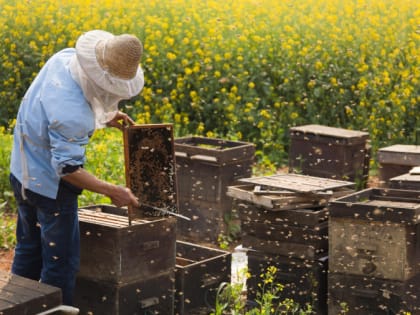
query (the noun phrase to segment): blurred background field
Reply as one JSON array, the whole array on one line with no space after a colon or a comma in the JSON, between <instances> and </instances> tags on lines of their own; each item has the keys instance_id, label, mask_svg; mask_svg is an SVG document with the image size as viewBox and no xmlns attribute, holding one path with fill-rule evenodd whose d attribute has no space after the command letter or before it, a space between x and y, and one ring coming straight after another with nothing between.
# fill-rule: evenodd
<instances>
[{"instance_id":1,"label":"blurred background field","mask_svg":"<svg viewBox=\"0 0 420 315\"><path fill-rule=\"evenodd\" d=\"M312 123L370 132L373 170L375 165L375 153L379 147L396 143L419 143L420 75L420 3L413 0L367 0L351 1L329 0L298 0L294 1L254 0L203 1L184 0L134 1L0 0L0 123L1 127L0 170L0 225L8 226L4 216L14 208L8 180L8 168L12 129L19 103L29 85L45 61L55 52L66 47L73 47L78 36L91 29L103 29L111 32L136 34L144 43L144 55L141 64L145 72L145 88L139 96L121 105L138 123L173 123L176 137L190 134L253 142L256 146L257 168L276 170L286 162L289 142L289 128ZM117 131L101 130L96 133L87 148L88 158L87 168L103 179L124 184L122 137ZM102 197L85 192L79 201L84 204L107 202Z\"/></svg>"}]
</instances>

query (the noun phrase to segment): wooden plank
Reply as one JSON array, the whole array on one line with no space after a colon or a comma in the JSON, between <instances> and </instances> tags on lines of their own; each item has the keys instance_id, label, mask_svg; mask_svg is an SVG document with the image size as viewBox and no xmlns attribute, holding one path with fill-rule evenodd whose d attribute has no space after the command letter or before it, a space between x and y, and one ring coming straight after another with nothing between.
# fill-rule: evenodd
<instances>
[{"instance_id":1,"label":"wooden plank","mask_svg":"<svg viewBox=\"0 0 420 315\"><path fill-rule=\"evenodd\" d=\"M329 221L329 242L330 270L333 272L345 272L349 274L370 276L385 279L399 280L404 281L419 273L420 269L420 262L418 258L420 248L416 247L418 240L417 234L420 230L420 226L409 226L401 223L383 222L331 217Z\"/></svg>"},{"instance_id":2,"label":"wooden plank","mask_svg":"<svg viewBox=\"0 0 420 315\"><path fill-rule=\"evenodd\" d=\"M234 163L245 160L254 159L255 145L251 143L238 141L231 141L222 139L193 136L193 137L176 138L174 143L176 154L182 154L187 157L190 157L202 155L213 158L210 162L219 163Z\"/></svg>"},{"instance_id":3,"label":"wooden plank","mask_svg":"<svg viewBox=\"0 0 420 315\"><path fill-rule=\"evenodd\" d=\"M0 314L5 315L36 314L50 309L60 305L62 301L61 290L55 287L22 277L8 273L4 271L0 271Z\"/></svg>"},{"instance_id":4,"label":"wooden plank","mask_svg":"<svg viewBox=\"0 0 420 315\"><path fill-rule=\"evenodd\" d=\"M414 145L403 145L398 144L379 149L377 154L378 162L381 164L392 164L399 165L416 166L420 165L420 146Z\"/></svg>"},{"instance_id":5,"label":"wooden plank","mask_svg":"<svg viewBox=\"0 0 420 315\"><path fill-rule=\"evenodd\" d=\"M154 274L149 274L148 278L125 283L114 283L106 281L98 281L78 275L76 281L76 285L74 303L80 310L80 315L95 314L93 315L154 314L173 314L174 276L174 270Z\"/></svg>"},{"instance_id":6,"label":"wooden plank","mask_svg":"<svg viewBox=\"0 0 420 315\"><path fill-rule=\"evenodd\" d=\"M188 242L177 241L177 262L181 257L186 264L181 265L177 263L175 270L175 314L193 314L192 310L201 307L214 305L216 296L215 293L221 282L230 282L231 270L231 254L230 252L204 246ZM211 309L208 309L206 314L210 313ZM191 263L186 262L191 261Z\"/></svg>"},{"instance_id":7,"label":"wooden plank","mask_svg":"<svg viewBox=\"0 0 420 315\"><path fill-rule=\"evenodd\" d=\"M240 221L246 221L263 222L281 225L300 226L315 226L328 220L328 209L324 207L316 207L313 209L294 209L290 210L274 211L254 205L248 204L241 201L238 205L238 210Z\"/></svg>"},{"instance_id":8,"label":"wooden plank","mask_svg":"<svg viewBox=\"0 0 420 315\"><path fill-rule=\"evenodd\" d=\"M299 192L311 192L316 191L329 190L344 187L353 187L355 183L344 181L331 179L297 174L275 174L277 175L259 177L245 178L238 180L241 182L251 184L249 183L255 184L262 185L279 189L282 189Z\"/></svg>"},{"instance_id":9,"label":"wooden plank","mask_svg":"<svg viewBox=\"0 0 420 315\"><path fill-rule=\"evenodd\" d=\"M418 209L420 204L416 203L408 202L403 199L400 200L402 201L396 200L394 199L396 198L389 197L387 198L382 196L381 199L371 200L366 201L365 204L368 205L375 207L397 208L402 209L400 208L407 209Z\"/></svg>"},{"instance_id":10,"label":"wooden plank","mask_svg":"<svg viewBox=\"0 0 420 315\"><path fill-rule=\"evenodd\" d=\"M331 196L330 193L325 194L311 193L298 193L294 192L283 194L282 193L276 194L254 194L254 185L239 185L237 186L229 186L227 190L227 195L234 198L250 202L270 209L274 211L279 210L296 209L321 205L325 205Z\"/></svg>"},{"instance_id":11,"label":"wooden plank","mask_svg":"<svg viewBox=\"0 0 420 315\"><path fill-rule=\"evenodd\" d=\"M328 251L327 249L317 249L310 245L294 243L281 242L269 240L263 240L257 237L246 234L241 237L242 241L242 245L247 248L270 254L276 254L281 255L287 257L291 257L303 259L307 259L312 260L317 259L326 255Z\"/></svg>"},{"instance_id":12,"label":"wooden plank","mask_svg":"<svg viewBox=\"0 0 420 315\"><path fill-rule=\"evenodd\" d=\"M331 137L338 138L350 139L354 138L358 139L360 138L364 140L369 137L369 132L358 131L346 129L314 124L310 124L312 125L307 125L294 127L289 130L295 132L299 132L318 135Z\"/></svg>"},{"instance_id":13,"label":"wooden plank","mask_svg":"<svg viewBox=\"0 0 420 315\"><path fill-rule=\"evenodd\" d=\"M342 305L345 303L348 310L348 314L366 315L379 314L420 314L419 292L420 274L407 281L403 281L385 280L367 276L359 276L347 274L328 272L329 307L328 314L341 314L343 309Z\"/></svg>"},{"instance_id":14,"label":"wooden plank","mask_svg":"<svg viewBox=\"0 0 420 315\"><path fill-rule=\"evenodd\" d=\"M129 223L128 218L117 215L88 210L86 209L79 209L79 221L93 224L97 225L101 225L116 228L121 228L128 227ZM133 225L143 223L148 221L135 219L132 222Z\"/></svg>"}]
</instances>

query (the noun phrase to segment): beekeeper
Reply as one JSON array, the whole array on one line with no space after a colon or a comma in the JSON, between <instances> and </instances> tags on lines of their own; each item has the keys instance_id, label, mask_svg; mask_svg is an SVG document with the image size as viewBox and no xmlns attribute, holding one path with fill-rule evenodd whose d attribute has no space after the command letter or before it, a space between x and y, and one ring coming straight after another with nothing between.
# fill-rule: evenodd
<instances>
[{"instance_id":1,"label":"beekeeper","mask_svg":"<svg viewBox=\"0 0 420 315\"><path fill-rule=\"evenodd\" d=\"M12 273L61 288L63 295L63 304L71 306L76 274L79 268L80 255L78 214L78 196L84 189L108 196L114 205L119 207L129 205L138 206L138 201L129 189L101 180L83 168L85 161L85 148L95 129L110 126L122 129L124 124L134 124L133 120L118 109L118 103L122 100L131 98L139 94L144 84L143 72L139 64L143 51L142 45L138 38L129 34L116 35L100 30L92 30L78 37L75 48L67 48L58 52L49 59L40 71L27 91L21 103L17 116L11 160L10 179L17 202L18 214L16 234L17 240L12 268Z\"/></svg>"}]
</instances>

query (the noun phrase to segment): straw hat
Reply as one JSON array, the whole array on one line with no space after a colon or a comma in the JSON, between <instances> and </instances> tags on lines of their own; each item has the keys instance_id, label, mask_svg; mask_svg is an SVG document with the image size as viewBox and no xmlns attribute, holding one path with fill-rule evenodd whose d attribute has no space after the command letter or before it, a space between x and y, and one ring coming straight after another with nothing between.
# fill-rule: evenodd
<instances>
[{"instance_id":1,"label":"straw hat","mask_svg":"<svg viewBox=\"0 0 420 315\"><path fill-rule=\"evenodd\" d=\"M139 39L133 35L125 34L116 36L108 32L100 30L94 30L86 33L79 37L76 43L76 53L79 64L90 80L107 92L120 96L125 99L131 98L139 93L144 85L144 79L143 72L139 64L143 51L142 45Z\"/></svg>"}]
</instances>

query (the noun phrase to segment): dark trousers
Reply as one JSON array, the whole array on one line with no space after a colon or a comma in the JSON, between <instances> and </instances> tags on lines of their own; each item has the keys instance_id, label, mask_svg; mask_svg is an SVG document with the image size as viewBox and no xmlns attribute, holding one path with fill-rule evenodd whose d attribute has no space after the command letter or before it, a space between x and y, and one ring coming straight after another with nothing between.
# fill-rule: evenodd
<instances>
[{"instance_id":1,"label":"dark trousers","mask_svg":"<svg viewBox=\"0 0 420 315\"><path fill-rule=\"evenodd\" d=\"M66 185L60 184L57 199L48 198L28 190L25 190L26 199L22 199L21 184L12 174L10 180L16 199L18 211L18 218L16 232L17 243L12 268L12 273L61 288L63 296L63 305L72 305L76 274L79 269L80 257L80 241L78 215L78 193L73 190Z\"/></svg>"}]
</instances>

